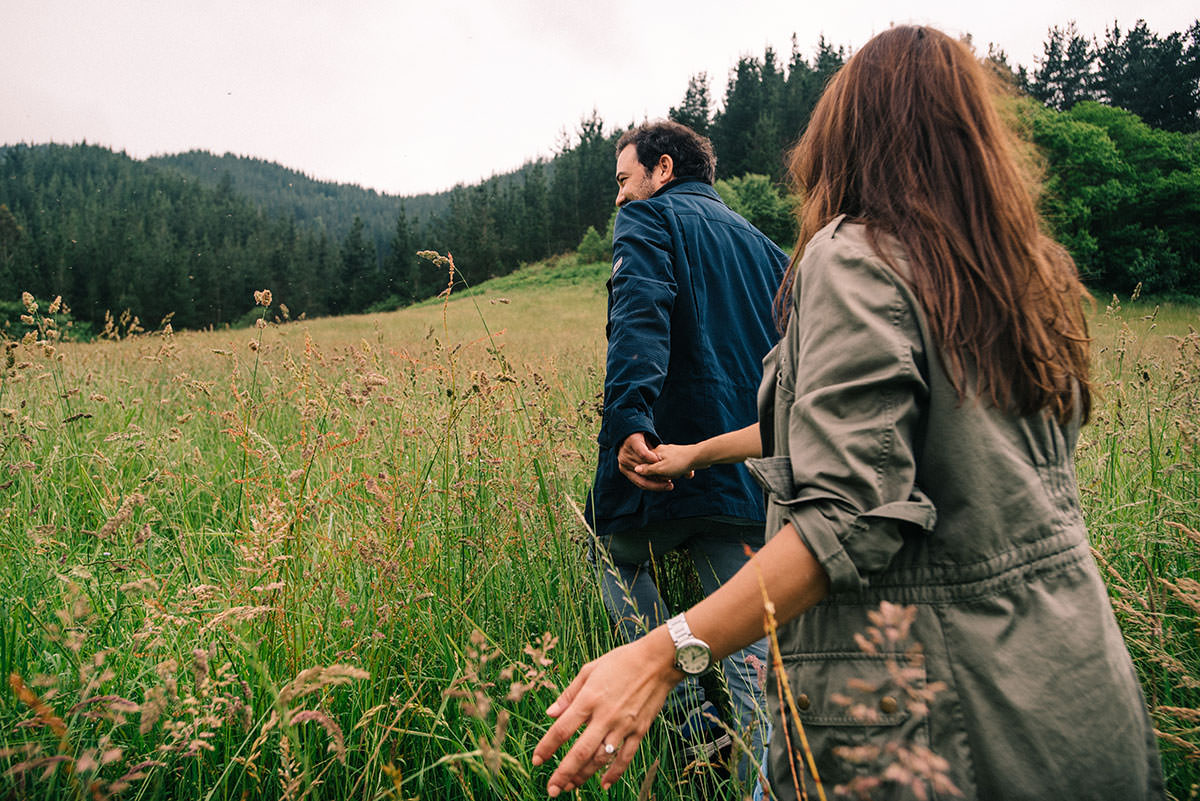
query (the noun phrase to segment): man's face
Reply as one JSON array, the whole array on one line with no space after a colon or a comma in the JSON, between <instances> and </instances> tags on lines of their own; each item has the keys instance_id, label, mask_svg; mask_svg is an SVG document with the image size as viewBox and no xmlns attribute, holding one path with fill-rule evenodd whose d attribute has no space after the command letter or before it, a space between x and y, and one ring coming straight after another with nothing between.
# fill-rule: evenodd
<instances>
[{"instance_id":1,"label":"man's face","mask_svg":"<svg viewBox=\"0 0 1200 801\"><path fill-rule=\"evenodd\" d=\"M615 203L619 207L630 201L648 199L670 180L674 170L669 158L665 156L653 170L646 169L638 160L635 145L629 144L618 154L615 177L619 188Z\"/></svg>"}]
</instances>

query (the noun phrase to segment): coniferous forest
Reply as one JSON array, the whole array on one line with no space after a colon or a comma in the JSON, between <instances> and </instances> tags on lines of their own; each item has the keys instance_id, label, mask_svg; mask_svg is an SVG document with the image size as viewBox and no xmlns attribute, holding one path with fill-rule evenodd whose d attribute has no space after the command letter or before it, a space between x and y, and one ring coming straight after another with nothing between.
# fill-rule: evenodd
<instances>
[{"instance_id":1,"label":"coniferous forest","mask_svg":"<svg viewBox=\"0 0 1200 801\"><path fill-rule=\"evenodd\" d=\"M579 246L583 238L607 230L612 218L614 145L624 126L611 126L594 113L580 120L552 158L529 162L519 170L435 195L401 197L310 179L302 173L256 159L197 152L140 160L94 145L11 145L0 149L0 320L16 326L21 292L66 299L79 331L98 331L107 317L127 310L151 327L169 316L176 329L236 325L250 319L252 290L269 287L293 317L343 314L399 307L438 294L447 278L415 255L418 250L452 251L462 279L469 285ZM1125 32L1114 24L1102 41L1084 39L1072 25L1050 30L1042 57L1031 67L1013 67L1003 52L990 50L985 57L1020 96L1014 111L1039 151L1047 177L1043 209L1058 238L1071 250L1089 286L1097 291L1200 296L1200 53L1200 19L1186 31L1158 35L1141 22ZM718 104L709 75L695 74L668 115L710 136L718 156L718 188L728 203L786 247L793 236L783 156L802 131L825 83L850 53L821 39L807 57L794 39L787 59L768 48L761 57L742 57L730 71Z\"/></svg>"}]
</instances>

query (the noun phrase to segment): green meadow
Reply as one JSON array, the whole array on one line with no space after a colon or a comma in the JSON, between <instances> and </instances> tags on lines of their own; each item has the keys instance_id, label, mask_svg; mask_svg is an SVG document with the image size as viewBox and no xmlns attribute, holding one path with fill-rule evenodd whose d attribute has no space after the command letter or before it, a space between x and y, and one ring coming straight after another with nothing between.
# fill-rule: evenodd
<instances>
[{"instance_id":1,"label":"green meadow","mask_svg":"<svg viewBox=\"0 0 1200 801\"><path fill-rule=\"evenodd\" d=\"M1 342L7 366L0 381L0 655L0 799L527 799L541 795L550 769L531 766L531 750L549 723L543 711L580 666L613 643L585 554L588 534L577 513L592 476L603 376L606 267L563 257L423 305L392 313L296 321L262 295L258 327L206 332L144 331L118 320L103 341L61 343L48 315L52 299L38 297L28 337ZM1145 689L1174 797L1196 798L1200 771L1200 314L1196 307L1099 301L1093 315L1097 404L1078 451L1080 484L1094 548ZM579 798L696 799L713 766L683 763L656 724L624 780L606 794L590 783Z\"/></svg>"}]
</instances>

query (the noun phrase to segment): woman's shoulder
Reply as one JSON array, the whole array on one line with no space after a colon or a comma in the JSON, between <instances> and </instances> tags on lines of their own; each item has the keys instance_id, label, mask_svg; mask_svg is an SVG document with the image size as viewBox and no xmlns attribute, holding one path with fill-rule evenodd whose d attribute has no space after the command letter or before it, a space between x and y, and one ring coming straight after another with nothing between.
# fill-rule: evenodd
<instances>
[{"instance_id":1,"label":"woman's shoulder","mask_svg":"<svg viewBox=\"0 0 1200 801\"><path fill-rule=\"evenodd\" d=\"M857 280L872 282L881 281L907 289L911 269L906 254L894 238L886 234L878 234L873 237L866 224L840 214L817 232L807 244L799 268L803 280L829 280L836 284ZM875 248L885 249L887 259Z\"/></svg>"}]
</instances>

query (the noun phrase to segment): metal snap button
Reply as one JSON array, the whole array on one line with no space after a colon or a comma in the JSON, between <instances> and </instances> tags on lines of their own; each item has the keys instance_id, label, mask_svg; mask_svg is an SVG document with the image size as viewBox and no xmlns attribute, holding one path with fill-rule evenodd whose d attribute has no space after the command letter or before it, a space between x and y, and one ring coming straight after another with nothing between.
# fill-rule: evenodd
<instances>
[{"instance_id":1,"label":"metal snap button","mask_svg":"<svg viewBox=\"0 0 1200 801\"><path fill-rule=\"evenodd\" d=\"M889 696L884 696L880 701L879 707L882 712L886 714L893 714L897 712L899 708L899 704L896 698Z\"/></svg>"},{"instance_id":2,"label":"metal snap button","mask_svg":"<svg viewBox=\"0 0 1200 801\"><path fill-rule=\"evenodd\" d=\"M808 695L802 693L796 698L797 707L801 710L808 710L811 705L811 701Z\"/></svg>"}]
</instances>

